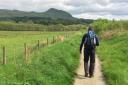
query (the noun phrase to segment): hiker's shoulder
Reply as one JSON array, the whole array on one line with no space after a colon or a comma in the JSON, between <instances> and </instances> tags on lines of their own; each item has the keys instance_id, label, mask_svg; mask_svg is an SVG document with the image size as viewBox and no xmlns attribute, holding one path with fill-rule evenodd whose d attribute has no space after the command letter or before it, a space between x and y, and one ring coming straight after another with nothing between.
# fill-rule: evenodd
<instances>
[{"instance_id":1,"label":"hiker's shoulder","mask_svg":"<svg viewBox=\"0 0 128 85\"><path fill-rule=\"evenodd\" d=\"M82 36L85 37L89 34L86 33Z\"/></svg>"}]
</instances>

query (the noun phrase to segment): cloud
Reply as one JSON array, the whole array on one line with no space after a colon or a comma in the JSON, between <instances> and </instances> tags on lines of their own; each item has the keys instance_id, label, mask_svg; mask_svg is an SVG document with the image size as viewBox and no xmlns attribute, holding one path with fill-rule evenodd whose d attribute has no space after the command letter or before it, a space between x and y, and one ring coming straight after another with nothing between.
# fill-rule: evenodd
<instances>
[{"instance_id":1,"label":"cloud","mask_svg":"<svg viewBox=\"0 0 128 85\"><path fill-rule=\"evenodd\" d=\"M107 18L111 18L124 19L124 18L128 19L128 10L127 12L128 6L128 0L0 0L0 9L9 9L13 10L13 9L25 11L32 11L43 12L49 9L50 8L55 8L59 9L64 10L72 14L73 16L87 18L93 18L93 19L101 17Z\"/></svg>"},{"instance_id":2,"label":"cloud","mask_svg":"<svg viewBox=\"0 0 128 85\"><path fill-rule=\"evenodd\" d=\"M128 18L128 16L126 15L119 16L115 15L113 15L105 13L101 13L97 14L98 13L94 14L96 13L91 14L93 13L82 13L84 14L74 15L74 17L76 17L88 19L96 19L101 18L113 20L112 19L120 20L121 19L127 20Z\"/></svg>"},{"instance_id":3,"label":"cloud","mask_svg":"<svg viewBox=\"0 0 128 85\"><path fill-rule=\"evenodd\" d=\"M41 11L39 12L43 11L42 12L47 10L48 9L52 7L60 9L59 8L61 9L68 8L68 6L64 7L66 6L62 4L67 0L0 0L0 8L3 9L14 9L26 11Z\"/></svg>"},{"instance_id":4,"label":"cloud","mask_svg":"<svg viewBox=\"0 0 128 85\"><path fill-rule=\"evenodd\" d=\"M128 0L122 0L124 1L120 0L93 0L87 1L89 0L83 0L80 2L77 1L79 0L73 1L75 0L71 0L65 4L75 7L74 8L73 10L70 10L73 15L78 17L82 17L83 15L83 18L101 18L99 17L104 18L102 17L106 18L104 17L109 18L115 18L119 19L120 18L124 19L124 18L128 19L128 10L127 12L128 6ZM89 17L90 16L92 17Z\"/></svg>"}]
</instances>

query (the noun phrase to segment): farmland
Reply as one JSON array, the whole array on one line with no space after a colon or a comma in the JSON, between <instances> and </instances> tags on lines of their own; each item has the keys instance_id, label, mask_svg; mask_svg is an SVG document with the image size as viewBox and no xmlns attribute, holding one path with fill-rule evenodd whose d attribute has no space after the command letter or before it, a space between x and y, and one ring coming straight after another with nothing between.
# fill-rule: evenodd
<instances>
[{"instance_id":1,"label":"farmland","mask_svg":"<svg viewBox=\"0 0 128 85\"><path fill-rule=\"evenodd\" d=\"M1 80L0 79L0 84L4 85L8 85L12 84L17 85L21 85L25 84L30 85L34 85L39 84L39 85L43 84L46 85L58 83L55 85L60 85L60 83L65 82L63 83L71 84L73 80L74 72L75 69L77 68L79 56L78 50L78 47L79 41L75 42L74 41L81 38L77 37L72 40L70 40L71 35L69 38L70 39L65 40L64 43L60 42L60 43L54 45L50 45L46 47L42 48L41 47L39 51L35 50L29 57L31 57L30 59L31 63L27 64L25 64L23 59L24 55L23 50L24 52L24 43L26 43L30 45L33 45L37 43L37 40L44 40L48 38L48 39L52 41L53 37L53 36L57 36L62 35L74 33L73 34L77 33L75 32L25 32L5 31L1 31L0 34L1 34L0 37L1 50L2 48L2 46L6 46L7 54L6 53L7 59L7 64L3 66L1 62L0 72L1 72L0 76ZM59 72L59 74L56 74L56 72ZM0 54L2 55L2 50ZM71 66L73 68L68 68ZM69 81L69 82L66 81L70 80ZM15 53L14 51L15 48ZM1 59L2 61L2 56ZM59 62L62 61L64 62ZM74 50L75 48L75 52Z\"/></svg>"},{"instance_id":2,"label":"farmland","mask_svg":"<svg viewBox=\"0 0 128 85\"><path fill-rule=\"evenodd\" d=\"M70 35L70 32L66 33L67 32L27 32L13 31L14 32L10 31L1 31L0 34L0 49L1 47L0 55L2 56L2 47L5 46L6 48L7 53L6 54L8 63L13 63L10 61L14 61L14 56L18 58L20 60L22 60L24 51L24 43L25 43L30 46L33 46L37 44L39 39L40 41L40 43L47 40L48 38L49 42L52 41L53 37L62 36L60 35L66 36L64 35L69 33ZM2 61L2 57L1 58Z\"/></svg>"},{"instance_id":3,"label":"farmland","mask_svg":"<svg viewBox=\"0 0 128 85\"><path fill-rule=\"evenodd\" d=\"M73 83L75 75L75 70L77 69L79 62L79 46L82 36L82 31L84 34L86 26L82 26L76 25L82 30L80 31L54 31L50 32L37 31L0 31L0 46L1 50L0 51L0 73L1 71L0 78L1 78L0 83L2 85L55 85L73 85ZM108 85L120 85L123 81L123 85L127 85L128 83L127 70L128 72L127 65L128 63L127 58L128 54L127 53L127 44L128 46L127 40L128 36L127 25L127 21L115 21L101 20L97 20L97 21L93 23L94 29L100 38L100 45L97 50L97 54L99 57L101 61L102 69L103 73ZM33 52L29 55L27 55L28 60L26 64L25 57L25 43L28 48L35 47L36 47ZM6 50L6 56L7 62L3 66L3 46L5 46ZM62 36L65 38L63 42L59 41L58 41L53 44L53 39L55 39L56 40L58 36ZM45 46L44 44L42 46L41 42L46 44L47 40L48 40L49 45ZM40 42L40 48L38 50L38 45ZM85 27L84 29L82 28Z\"/></svg>"}]
</instances>

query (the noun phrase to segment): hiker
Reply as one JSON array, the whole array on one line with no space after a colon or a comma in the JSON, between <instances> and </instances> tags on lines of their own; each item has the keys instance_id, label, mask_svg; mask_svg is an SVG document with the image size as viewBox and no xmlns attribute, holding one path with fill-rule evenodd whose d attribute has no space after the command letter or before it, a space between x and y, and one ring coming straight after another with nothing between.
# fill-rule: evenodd
<instances>
[{"instance_id":1,"label":"hiker","mask_svg":"<svg viewBox=\"0 0 128 85\"><path fill-rule=\"evenodd\" d=\"M96 46L99 46L99 40L97 36L94 31L92 26L89 26L88 28L88 32L85 34L84 35L82 39L82 41L80 47L80 53L82 53L82 48L84 44L84 63L85 77L88 77L88 73L90 78L94 76L94 72L95 62L95 56ZM89 58L90 60L90 67L88 64Z\"/></svg>"}]
</instances>

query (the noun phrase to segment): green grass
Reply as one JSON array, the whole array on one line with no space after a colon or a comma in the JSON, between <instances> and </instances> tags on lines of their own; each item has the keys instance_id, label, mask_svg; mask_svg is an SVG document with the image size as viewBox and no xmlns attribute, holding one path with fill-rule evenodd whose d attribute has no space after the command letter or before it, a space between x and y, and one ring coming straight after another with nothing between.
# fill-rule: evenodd
<instances>
[{"instance_id":1,"label":"green grass","mask_svg":"<svg viewBox=\"0 0 128 85\"><path fill-rule=\"evenodd\" d=\"M27 65L22 63L17 62L16 64L12 64L2 65L0 67L0 85L72 85L73 80L74 82L74 77L75 71L78 66L79 60L79 44L80 36L76 35L78 36L72 36L72 38L67 39L63 42L57 43L41 49L38 51L34 51L34 52L30 57L31 61L32 62ZM28 34L27 32L26 36ZM36 37L35 40L37 39ZM24 40L26 40L25 38ZM20 44L19 46L21 46ZM18 45L17 46L18 48Z\"/></svg>"},{"instance_id":2,"label":"green grass","mask_svg":"<svg viewBox=\"0 0 128 85\"><path fill-rule=\"evenodd\" d=\"M35 45L39 42L36 41L40 40L43 41L47 39L48 38L51 42L54 35L55 37L61 35L65 35L66 33L70 34L71 33L75 33L73 32L45 32L29 31L30 32L24 31L0 31L0 60L2 60L2 47L5 46L6 46L7 63L14 63L14 56L18 59L15 59L19 61L17 62L21 62L23 61L24 49L24 43L27 43L28 46L37 46ZM15 49L15 53L14 51Z\"/></svg>"},{"instance_id":3,"label":"green grass","mask_svg":"<svg viewBox=\"0 0 128 85\"><path fill-rule=\"evenodd\" d=\"M64 32L21 32L7 32L3 31L1 32L0 33L0 44L2 44L1 47L4 45L6 45L7 51L8 52L7 57L7 65L0 65L0 85L72 85L72 83L74 79L74 74L79 62L79 49L80 37L75 35L66 39L64 42L59 42L55 44L42 48L39 50L35 50L29 57L29 64L27 64L23 63L23 55L23 44L24 42L31 43L36 43L38 39L44 39L47 37L51 38L52 40L52 36L60 35L64 35L66 33ZM16 63L14 60L13 51L14 47L17 48L16 52ZM2 51L1 49L0 56L1 54L2 55ZM77 33L75 32L68 32L71 33ZM2 60L2 56L1 56L1 60ZM78 35L80 33L76 34Z\"/></svg>"},{"instance_id":4,"label":"green grass","mask_svg":"<svg viewBox=\"0 0 128 85\"><path fill-rule=\"evenodd\" d=\"M107 84L110 85L128 85L128 65L127 67L128 63L128 46L127 48L128 44L128 32L121 32L119 33L118 33L110 39L108 40L103 40L101 41L101 45L98 49L98 54L100 58L102 61L103 72L107 81Z\"/></svg>"}]
</instances>

